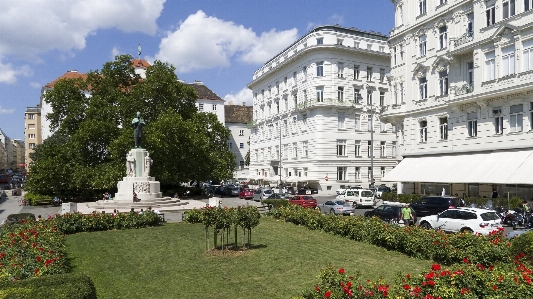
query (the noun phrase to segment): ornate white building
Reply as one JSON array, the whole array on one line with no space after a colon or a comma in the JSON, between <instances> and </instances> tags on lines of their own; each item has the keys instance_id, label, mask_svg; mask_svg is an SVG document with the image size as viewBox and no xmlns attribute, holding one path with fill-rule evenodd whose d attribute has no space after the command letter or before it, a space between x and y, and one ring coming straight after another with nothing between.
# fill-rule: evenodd
<instances>
[{"instance_id":1,"label":"ornate white building","mask_svg":"<svg viewBox=\"0 0 533 299\"><path fill-rule=\"evenodd\" d=\"M398 154L404 159L385 179L389 181L401 181L404 193L416 192L441 193L443 188L447 194L464 193L470 196L489 196L494 188L503 194L531 196L531 187L533 180L529 170L533 168L533 31L533 4L531 0L393 0L396 10L396 23L389 40L391 51L391 91L387 108L382 119L396 125L399 145Z\"/></svg>"},{"instance_id":2,"label":"ornate white building","mask_svg":"<svg viewBox=\"0 0 533 299\"><path fill-rule=\"evenodd\" d=\"M248 86L253 92L253 117L251 137L250 177L276 184L280 180L290 183L308 184L324 193L334 193L339 187L349 185L362 185L366 187L370 184L372 175L379 184L382 177L396 165L396 143L392 125L379 122L379 115L388 91L387 75L390 64L390 54L386 35L337 26L321 26L312 30L274 57L253 74L253 80ZM370 159L372 138L374 159ZM373 123L374 131L369 131Z\"/></svg>"}]
</instances>

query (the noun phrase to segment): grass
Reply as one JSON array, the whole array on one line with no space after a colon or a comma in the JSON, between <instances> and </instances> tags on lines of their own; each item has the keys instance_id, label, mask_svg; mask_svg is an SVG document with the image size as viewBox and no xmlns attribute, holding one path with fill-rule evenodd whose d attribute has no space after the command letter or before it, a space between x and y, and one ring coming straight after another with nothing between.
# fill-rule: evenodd
<instances>
[{"instance_id":1,"label":"grass","mask_svg":"<svg viewBox=\"0 0 533 299\"><path fill-rule=\"evenodd\" d=\"M345 268L348 275L360 271L364 280L384 277L389 283L393 283L399 271L413 274L429 268L432 262L419 260L367 244L361 243L267 218L262 218L259 226L253 231L252 238L253 248L244 252L224 255L205 251L205 229L201 224L171 223L163 227L75 234L67 236L67 253L75 273L87 273L94 281L99 298L218 298L292 298L305 289L312 288L318 281L316 277L328 264L338 268ZM214 242L210 233L210 245Z\"/></svg>"}]
</instances>

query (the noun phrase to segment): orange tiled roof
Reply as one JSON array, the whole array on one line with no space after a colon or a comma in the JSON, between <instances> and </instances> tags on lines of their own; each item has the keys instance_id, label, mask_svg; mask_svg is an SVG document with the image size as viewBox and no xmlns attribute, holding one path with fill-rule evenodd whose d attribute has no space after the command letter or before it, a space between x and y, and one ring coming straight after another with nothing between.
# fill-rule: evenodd
<instances>
[{"instance_id":1,"label":"orange tiled roof","mask_svg":"<svg viewBox=\"0 0 533 299\"><path fill-rule=\"evenodd\" d=\"M210 100L221 101L225 101L217 95L211 90L202 83L200 82L196 82L194 83L187 83L187 84L195 89L198 95L198 99L205 100Z\"/></svg>"},{"instance_id":2,"label":"orange tiled roof","mask_svg":"<svg viewBox=\"0 0 533 299\"><path fill-rule=\"evenodd\" d=\"M84 80L88 79L87 78L87 74L82 73L78 73L78 72L74 70L72 71L68 71L64 74L53 81L49 83L48 83L43 87L48 88L53 88L56 83L60 80L65 79L74 79L81 78Z\"/></svg>"}]
</instances>

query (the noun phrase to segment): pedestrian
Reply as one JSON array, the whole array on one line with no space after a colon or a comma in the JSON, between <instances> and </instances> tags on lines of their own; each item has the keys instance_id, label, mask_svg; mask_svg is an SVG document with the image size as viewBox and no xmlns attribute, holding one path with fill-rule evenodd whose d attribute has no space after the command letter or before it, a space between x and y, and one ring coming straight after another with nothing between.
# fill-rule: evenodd
<instances>
[{"instance_id":1,"label":"pedestrian","mask_svg":"<svg viewBox=\"0 0 533 299\"><path fill-rule=\"evenodd\" d=\"M492 198L498 198L499 196L499 195L496 189L493 189L493 191L491 197Z\"/></svg>"},{"instance_id":2,"label":"pedestrian","mask_svg":"<svg viewBox=\"0 0 533 299\"><path fill-rule=\"evenodd\" d=\"M401 211L403 221L405 226L409 226L410 224L411 219L413 219L411 209L408 204L405 204Z\"/></svg>"},{"instance_id":3,"label":"pedestrian","mask_svg":"<svg viewBox=\"0 0 533 299\"><path fill-rule=\"evenodd\" d=\"M42 221L42 219L41 215L38 215L37 219L35 220L38 221Z\"/></svg>"},{"instance_id":4,"label":"pedestrian","mask_svg":"<svg viewBox=\"0 0 533 299\"><path fill-rule=\"evenodd\" d=\"M133 202L137 202L140 201L140 200L135 192L133 194Z\"/></svg>"}]
</instances>

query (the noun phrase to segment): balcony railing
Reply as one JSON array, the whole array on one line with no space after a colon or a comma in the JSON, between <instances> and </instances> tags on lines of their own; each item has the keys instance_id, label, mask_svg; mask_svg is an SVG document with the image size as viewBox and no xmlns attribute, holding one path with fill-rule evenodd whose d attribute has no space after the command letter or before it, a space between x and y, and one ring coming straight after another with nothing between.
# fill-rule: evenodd
<instances>
[{"instance_id":1,"label":"balcony railing","mask_svg":"<svg viewBox=\"0 0 533 299\"><path fill-rule=\"evenodd\" d=\"M297 110L302 110L310 107L325 106L336 106L353 107L357 105L358 104L360 105L361 103L354 102L353 100L342 100L331 98L327 98L322 100L313 99L309 99L305 101L303 101L297 104L296 109Z\"/></svg>"},{"instance_id":2,"label":"balcony railing","mask_svg":"<svg viewBox=\"0 0 533 299\"><path fill-rule=\"evenodd\" d=\"M471 84L465 84L461 86L455 86L455 95L458 96L470 93L472 93L474 88L473 83Z\"/></svg>"},{"instance_id":3,"label":"balcony railing","mask_svg":"<svg viewBox=\"0 0 533 299\"><path fill-rule=\"evenodd\" d=\"M454 43L454 47L456 48L462 45L470 42L473 40L474 36L473 32L467 32L460 37L455 40Z\"/></svg>"}]
</instances>

